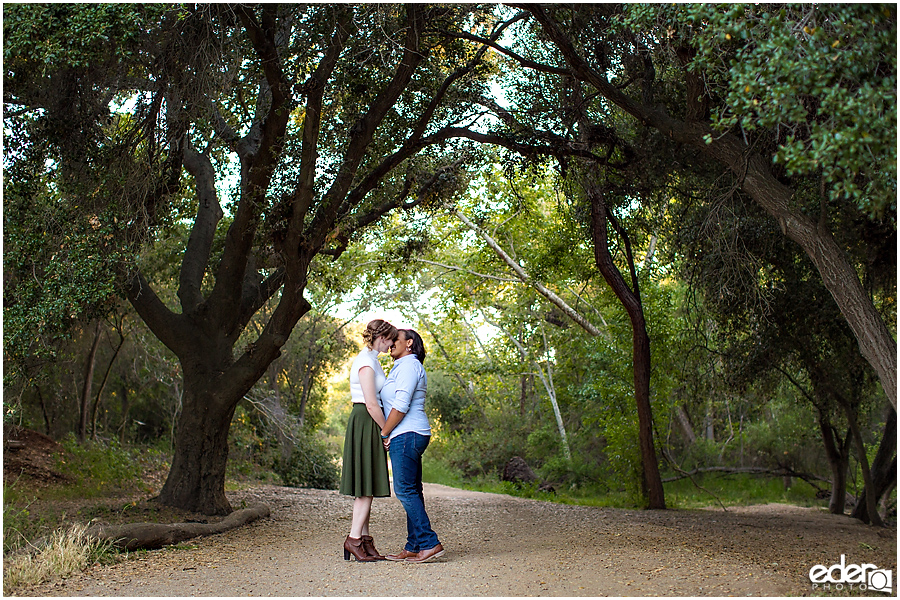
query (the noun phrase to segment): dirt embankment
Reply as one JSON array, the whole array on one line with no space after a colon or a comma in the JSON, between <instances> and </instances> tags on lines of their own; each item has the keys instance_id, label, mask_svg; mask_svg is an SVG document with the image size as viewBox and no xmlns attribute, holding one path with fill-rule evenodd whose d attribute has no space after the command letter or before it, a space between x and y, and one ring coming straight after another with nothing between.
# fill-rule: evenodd
<instances>
[{"instance_id":1,"label":"dirt embankment","mask_svg":"<svg viewBox=\"0 0 900 600\"><path fill-rule=\"evenodd\" d=\"M448 552L440 560L420 565L385 562L361 563L342 561L341 543L350 526L351 499L334 492L266 486L229 494L233 506L263 502L271 508L271 516L240 529L195 540L180 547L148 552L111 566L98 566L66 580L19 592L29 596L334 596L648 596L805 595L813 592L808 577L811 566L839 564L843 553L847 563L870 563L896 572L896 529L878 529L820 510L778 505L692 511L642 511L570 506L426 484L426 503L435 528ZM396 498L375 499L371 526L378 548L383 552L397 552L405 542L405 513Z\"/></svg>"}]
</instances>

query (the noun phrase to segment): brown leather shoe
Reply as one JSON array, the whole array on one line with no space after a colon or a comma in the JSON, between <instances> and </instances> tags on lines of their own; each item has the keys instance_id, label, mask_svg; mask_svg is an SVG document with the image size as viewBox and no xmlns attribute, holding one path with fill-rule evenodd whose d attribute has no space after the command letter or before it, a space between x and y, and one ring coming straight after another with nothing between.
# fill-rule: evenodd
<instances>
[{"instance_id":1,"label":"brown leather shoe","mask_svg":"<svg viewBox=\"0 0 900 600\"><path fill-rule=\"evenodd\" d=\"M405 562L414 563L422 563L439 557L443 555L445 551L439 542L435 547L427 550L423 550L417 553L415 557L406 558Z\"/></svg>"},{"instance_id":2,"label":"brown leather shoe","mask_svg":"<svg viewBox=\"0 0 900 600\"><path fill-rule=\"evenodd\" d=\"M390 554L385 556L385 559L392 561L403 561L408 558L416 557L417 553L408 551L404 549L400 553L396 554Z\"/></svg>"},{"instance_id":3,"label":"brown leather shoe","mask_svg":"<svg viewBox=\"0 0 900 600\"><path fill-rule=\"evenodd\" d=\"M376 559L367 554L360 538L352 538L347 536L343 545L344 551L344 560L350 560L351 553L355 557L357 561L364 562L374 562Z\"/></svg>"},{"instance_id":4,"label":"brown leather shoe","mask_svg":"<svg viewBox=\"0 0 900 600\"><path fill-rule=\"evenodd\" d=\"M363 547L367 555L377 560L386 560L386 558L378 552L374 545L374 541L372 536L364 535L360 537Z\"/></svg>"}]
</instances>

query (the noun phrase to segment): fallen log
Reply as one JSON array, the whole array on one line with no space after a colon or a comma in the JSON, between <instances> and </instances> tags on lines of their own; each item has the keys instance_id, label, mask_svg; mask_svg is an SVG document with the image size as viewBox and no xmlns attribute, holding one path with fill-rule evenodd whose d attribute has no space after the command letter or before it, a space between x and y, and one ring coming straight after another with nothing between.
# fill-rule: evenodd
<instances>
[{"instance_id":1,"label":"fallen log","mask_svg":"<svg viewBox=\"0 0 900 600\"><path fill-rule=\"evenodd\" d=\"M136 523L117 525L102 524L91 526L86 531L84 535L112 542L114 546L124 550L154 549L202 536L222 533L271 515L268 507L260 504L232 512L222 520L216 523L178 523L172 524L150 523Z\"/></svg>"}]
</instances>

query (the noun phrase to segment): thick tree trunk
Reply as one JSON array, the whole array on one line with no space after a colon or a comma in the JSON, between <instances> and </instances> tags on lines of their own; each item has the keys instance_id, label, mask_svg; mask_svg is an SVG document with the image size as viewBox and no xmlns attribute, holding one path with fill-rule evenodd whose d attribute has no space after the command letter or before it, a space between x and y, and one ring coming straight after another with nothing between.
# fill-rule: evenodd
<instances>
[{"instance_id":1,"label":"thick tree trunk","mask_svg":"<svg viewBox=\"0 0 900 600\"><path fill-rule=\"evenodd\" d=\"M208 515L220 515L230 513L232 509L224 493L225 478L228 453L228 433L236 405L240 399L214 397L203 389L202 381L189 382L186 376L182 411L178 420L173 461L165 484L157 500L162 504Z\"/></svg>"},{"instance_id":2,"label":"thick tree trunk","mask_svg":"<svg viewBox=\"0 0 900 600\"><path fill-rule=\"evenodd\" d=\"M844 509L846 502L846 485L850 454L848 450L850 431L844 440L837 436L830 422L820 413L818 421L825 449L826 456L828 460L832 474L831 487L831 493L829 501L829 511L833 514L844 514Z\"/></svg>"},{"instance_id":3,"label":"thick tree trunk","mask_svg":"<svg viewBox=\"0 0 900 600\"><path fill-rule=\"evenodd\" d=\"M197 215L185 248L178 289L181 312L172 311L155 293L142 274L133 274L127 296L148 327L180 360L184 374L183 407L178 421L172 469L159 498L163 503L208 514L230 511L224 492L228 432L235 406L279 355L295 324L311 307L303 297L311 261L323 248L380 218L394 208L417 206L426 196L410 201L406 191L367 210L355 210L390 172L429 143L423 137L453 83L478 65L474 59L450 75L416 120L412 133L404 133L399 148L366 173L360 172L378 130L414 78L417 68L428 56L424 35L431 11L422 5L410 4L406 6L405 38L393 77L374 96L369 106L351 128L339 158L320 139L325 93L349 37L357 31L352 7L334 9L319 61L300 88L295 86L281 57L281 33L290 32L290 25L271 4L258 8L241 5L234 9L265 75L259 89L257 121L241 124L246 133L241 139L219 116L215 132L240 159L241 176L238 199L220 252L213 252L224 213L218 197L211 152L193 150L189 139L179 140L185 167L194 179L197 199ZM256 312L278 293L278 303L260 334L235 357L234 346ZM286 128L301 95L305 100L299 155L285 156ZM282 160L289 160L297 169L293 193L284 193L283 187L270 188ZM323 153L339 166L328 184L317 182ZM266 232L264 209L276 202L277 233ZM179 103L167 103L168 119L179 120ZM274 245L273 267L256 264Z\"/></svg>"},{"instance_id":4,"label":"thick tree trunk","mask_svg":"<svg viewBox=\"0 0 900 600\"><path fill-rule=\"evenodd\" d=\"M870 469L872 481L875 492L874 504L877 505L886 492L896 485L897 475L896 459L897 431L897 412L892 408L888 408L884 430L877 452ZM868 501L868 490L865 489L859 501L851 514L852 517L857 518L865 522L869 522Z\"/></svg>"},{"instance_id":5,"label":"thick tree trunk","mask_svg":"<svg viewBox=\"0 0 900 600\"><path fill-rule=\"evenodd\" d=\"M168 310L140 276L134 278L128 297L144 321L178 356L182 366L184 387L181 412L178 417L175 434L175 453L168 477L158 499L163 504L206 514L226 514L232 510L223 492L228 452L227 439L236 405L259 379L279 353L293 326L311 307L301 294L306 282L304 277L296 278L289 275L286 279L281 303L263 333L236 360L232 357L234 344L244 325L232 326L228 336L222 333L221 321L231 324L220 312L228 303L206 302L204 310L191 314L175 314Z\"/></svg>"},{"instance_id":6,"label":"thick tree trunk","mask_svg":"<svg viewBox=\"0 0 900 600\"><path fill-rule=\"evenodd\" d=\"M639 434L642 460L643 484L647 492L648 508L655 509L666 509L664 494L653 437L653 422L650 401L650 343L642 308L638 303L636 308L630 309L626 306L632 323L633 333L634 388L638 414Z\"/></svg>"},{"instance_id":7,"label":"thick tree trunk","mask_svg":"<svg viewBox=\"0 0 900 600\"><path fill-rule=\"evenodd\" d=\"M633 336L633 368L635 399L637 407L642 469L642 487L650 509L666 509L665 498L653 438L653 424L650 400L650 370L651 366L650 343L636 279L634 283L635 290L630 289L613 261L608 247L607 222L609 215L601 192L594 188L587 191L591 206L591 226L594 245L596 266L626 309L632 324Z\"/></svg>"}]
</instances>

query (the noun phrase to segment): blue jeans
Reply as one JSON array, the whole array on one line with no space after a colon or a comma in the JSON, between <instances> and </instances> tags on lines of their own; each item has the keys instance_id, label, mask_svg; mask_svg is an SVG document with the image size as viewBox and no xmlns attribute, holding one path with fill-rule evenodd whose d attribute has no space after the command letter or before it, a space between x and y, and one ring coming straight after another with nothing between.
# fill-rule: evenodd
<instances>
[{"instance_id":1,"label":"blue jeans","mask_svg":"<svg viewBox=\"0 0 900 600\"><path fill-rule=\"evenodd\" d=\"M403 506L407 514L407 523L408 537L405 549L410 552L417 552L435 547L439 542L437 535L432 529L429 518L425 510L422 482L422 456L430 441L430 437L407 431L390 440L390 453L393 476L394 493Z\"/></svg>"}]
</instances>

